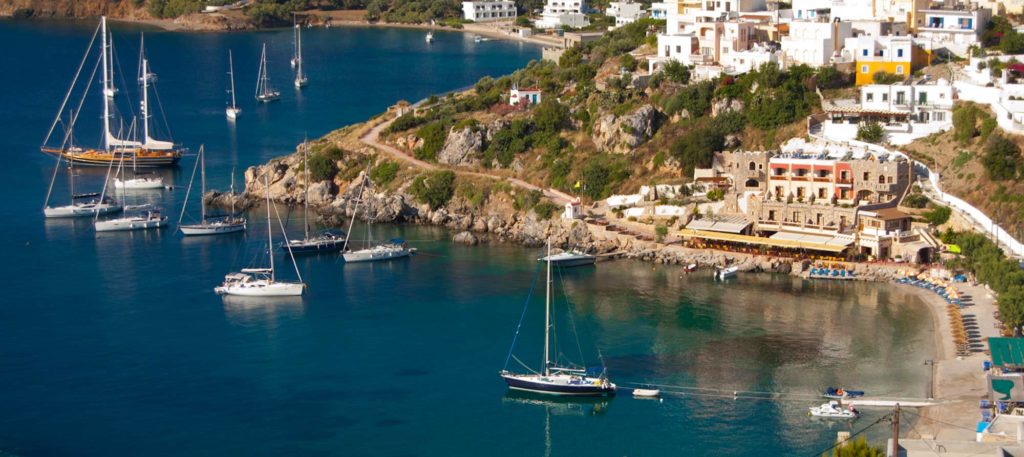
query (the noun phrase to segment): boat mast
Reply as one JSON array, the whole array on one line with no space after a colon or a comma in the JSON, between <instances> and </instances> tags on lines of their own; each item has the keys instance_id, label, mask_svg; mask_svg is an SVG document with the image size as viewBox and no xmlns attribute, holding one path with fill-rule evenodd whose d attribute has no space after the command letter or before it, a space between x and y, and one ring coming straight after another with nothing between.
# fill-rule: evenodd
<instances>
[{"instance_id":1,"label":"boat mast","mask_svg":"<svg viewBox=\"0 0 1024 457\"><path fill-rule=\"evenodd\" d=\"M300 82L303 78L302 55L301 31L301 27L295 26L296 38L296 51L297 69L297 73L296 80Z\"/></svg>"},{"instance_id":2,"label":"boat mast","mask_svg":"<svg viewBox=\"0 0 1024 457\"><path fill-rule=\"evenodd\" d=\"M551 312L550 308L551 288L551 247L549 238L547 249L547 266L546 281L545 304L545 324L544 347L544 353L543 357L544 365L544 375L549 377L550 373L549 355L550 335L551 323L550 325Z\"/></svg>"},{"instance_id":3,"label":"boat mast","mask_svg":"<svg viewBox=\"0 0 1024 457\"><path fill-rule=\"evenodd\" d=\"M108 72L108 50L106 16L101 16L101 31L102 53L103 79L103 95L101 98L103 105L103 120L104 138L103 142L105 150L110 151L110 129L109 122L110 116L108 99L106 95L106 90L108 86L109 75Z\"/></svg>"},{"instance_id":4,"label":"boat mast","mask_svg":"<svg viewBox=\"0 0 1024 457\"><path fill-rule=\"evenodd\" d=\"M230 187L231 201L231 208L230 219L229 219L231 223L235 223L235 204L234 181L235 183L234 173L235 169L232 167L231 176L231 183Z\"/></svg>"},{"instance_id":5,"label":"boat mast","mask_svg":"<svg viewBox=\"0 0 1024 457\"><path fill-rule=\"evenodd\" d=\"M178 230L180 230L181 225L187 206L191 191L193 187L195 175L200 162L204 155L204 145L201 145L198 153L199 157L197 161L194 166L186 192L182 207L177 224L178 226Z\"/></svg>"},{"instance_id":6,"label":"boat mast","mask_svg":"<svg viewBox=\"0 0 1024 457\"><path fill-rule=\"evenodd\" d=\"M201 181L201 216L202 224L206 226L206 216L205 193L205 152L201 148L200 153Z\"/></svg>"},{"instance_id":7,"label":"boat mast","mask_svg":"<svg viewBox=\"0 0 1024 457\"><path fill-rule=\"evenodd\" d=\"M141 112L143 119L143 144L148 143L149 141L149 120L150 116L148 112L148 77L143 76L143 82ZM148 60L143 57L142 66L143 74L148 76Z\"/></svg>"},{"instance_id":8,"label":"boat mast","mask_svg":"<svg viewBox=\"0 0 1024 457\"><path fill-rule=\"evenodd\" d=\"M369 170L369 165L368 167L366 175L363 180L360 184L359 191L356 196L356 203L350 223L346 235L345 241L343 245L342 252L346 251L352 233L352 229L358 213L358 208L362 193L364 183L368 176Z\"/></svg>"},{"instance_id":9,"label":"boat mast","mask_svg":"<svg viewBox=\"0 0 1024 457\"><path fill-rule=\"evenodd\" d=\"M304 228L305 240L309 240L309 228L308 205L309 167L308 169L308 148L305 139L302 145L304 154L304 173L305 177L304 196Z\"/></svg>"},{"instance_id":10,"label":"boat mast","mask_svg":"<svg viewBox=\"0 0 1024 457\"><path fill-rule=\"evenodd\" d=\"M269 172L265 172L265 187L267 211L268 235L268 249L270 261L270 282L273 283L275 279L273 239L272 237L273 227L271 223L271 216L270 211L271 207L269 183Z\"/></svg>"},{"instance_id":11,"label":"boat mast","mask_svg":"<svg viewBox=\"0 0 1024 457\"><path fill-rule=\"evenodd\" d=\"M231 50L229 50L229 70L231 89L231 106L232 110L236 109L235 95L235 91L233 75L233 59Z\"/></svg>"}]
</instances>

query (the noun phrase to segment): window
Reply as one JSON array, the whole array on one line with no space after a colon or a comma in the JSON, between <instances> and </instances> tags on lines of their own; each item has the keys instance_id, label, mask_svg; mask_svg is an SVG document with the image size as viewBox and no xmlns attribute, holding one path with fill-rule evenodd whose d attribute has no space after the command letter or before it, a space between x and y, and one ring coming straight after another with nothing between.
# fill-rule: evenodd
<instances>
[{"instance_id":1,"label":"window","mask_svg":"<svg viewBox=\"0 0 1024 457\"><path fill-rule=\"evenodd\" d=\"M888 176L890 177L887 177L887 183L889 184L893 184L894 182L894 178L892 176Z\"/></svg>"},{"instance_id":2,"label":"window","mask_svg":"<svg viewBox=\"0 0 1024 457\"><path fill-rule=\"evenodd\" d=\"M888 100L888 93L883 93L881 99L882 102L887 102Z\"/></svg>"},{"instance_id":3,"label":"window","mask_svg":"<svg viewBox=\"0 0 1024 457\"><path fill-rule=\"evenodd\" d=\"M903 57L904 53L904 50L901 48L897 50L897 57Z\"/></svg>"},{"instance_id":4,"label":"window","mask_svg":"<svg viewBox=\"0 0 1024 457\"><path fill-rule=\"evenodd\" d=\"M926 104L927 102L927 92L920 92L918 95L918 103L921 104Z\"/></svg>"},{"instance_id":5,"label":"window","mask_svg":"<svg viewBox=\"0 0 1024 457\"><path fill-rule=\"evenodd\" d=\"M873 93L867 93L866 96L866 101L869 102L873 102L874 100Z\"/></svg>"},{"instance_id":6,"label":"window","mask_svg":"<svg viewBox=\"0 0 1024 457\"><path fill-rule=\"evenodd\" d=\"M863 175L863 180L865 181L869 181L870 179L870 172L864 172Z\"/></svg>"},{"instance_id":7,"label":"window","mask_svg":"<svg viewBox=\"0 0 1024 457\"><path fill-rule=\"evenodd\" d=\"M886 182L885 177L880 175L878 178L878 183L881 184L885 184Z\"/></svg>"},{"instance_id":8,"label":"window","mask_svg":"<svg viewBox=\"0 0 1024 457\"><path fill-rule=\"evenodd\" d=\"M868 65L862 65L861 68L861 73L863 74L867 74L869 71L869 69Z\"/></svg>"},{"instance_id":9,"label":"window","mask_svg":"<svg viewBox=\"0 0 1024 457\"><path fill-rule=\"evenodd\" d=\"M943 112L932 112L931 115L931 119L938 122L943 122L945 117L945 113Z\"/></svg>"},{"instance_id":10,"label":"window","mask_svg":"<svg viewBox=\"0 0 1024 457\"><path fill-rule=\"evenodd\" d=\"M756 169L756 164L754 161L750 161L748 165L748 169L751 171L755 171Z\"/></svg>"},{"instance_id":11,"label":"window","mask_svg":"<svg viewBox=\"0 0 1024 457\"><path fill-rule=\"evenodd\" d=\"M775 210L769 210L768 215L768 220L771 221L775 221Z\"/></svg>"},{"instance_id":12,"label":"window","mask_svg":"<svg viewBox=\"0 0 1024 457\"><path fill-rule=\"evenodd\" d=\"M826 189L824 188L819 188L817 197L820 199L822 199L826 198Z\"/></svg>"},{"instance_id":13,"label":"window","mask_svg":"<svg viewBox=\"0 0 1024 457\"><path fill-rule=\"evenodd\" d=\"M868 56L868 48L867 50L866 48L862 50L862 56Z\"/></svg>"},{"instance_id":14,"label":"window","mask_svg":"<svg viewBox=\"0 0 1024 457\"><path fill-rule=\"evenodd\" d=\"M904 69L903 65L897 65L895 70L895 74L900 75L904 74Z\"/></svg>"}]
</instances>

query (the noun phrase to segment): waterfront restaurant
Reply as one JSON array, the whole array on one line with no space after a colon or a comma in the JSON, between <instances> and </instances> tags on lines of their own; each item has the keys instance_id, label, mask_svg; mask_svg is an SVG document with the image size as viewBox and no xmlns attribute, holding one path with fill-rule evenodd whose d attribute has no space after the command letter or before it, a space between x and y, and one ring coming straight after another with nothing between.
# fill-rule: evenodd
<instances>
[{"instance_id":1,"label":"waterfront restaurant","mask_svg":"<svg viewBox=\"0 0 1024 457\"><path fill-rule=\"evenodd\" d=\"M812 259L827 261L842 261L846 259L854 243L852 238L837 236L825 236L780 232L770 237L760 237L742 233L743 230L715 231L715 226L707 227L693 223L703 221L699 220L690 223L679 233L687 246L697 249L712 249L756 255Z\"/></svg>"}]
</instances>

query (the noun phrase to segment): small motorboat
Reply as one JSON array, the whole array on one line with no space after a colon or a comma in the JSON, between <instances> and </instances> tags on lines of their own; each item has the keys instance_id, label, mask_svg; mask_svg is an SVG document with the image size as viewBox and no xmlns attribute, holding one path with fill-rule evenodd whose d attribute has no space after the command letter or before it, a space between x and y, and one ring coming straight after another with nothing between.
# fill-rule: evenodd
<instances>
[{"instance_id":1,"label":"small motorboat","mask_svg":"<svg viewBox=\"0 0 1024 457\"><path fill-rule=\"evenodd\" d=\"M818 406L809 408L809 416L833 419L854 419L859 416L859 412L851 405L845 408L836 399Z\"/></svg>"},{"instance_id":2,"label":"small motorboat","mask_svg":"<svg viewBox=\"0 0 1024 457\"><path fill-rule=\"evenodd\" d=\"M723 280L734 277L736 276L739 270L739 267L735 266L728 267L716 270L715 275L715 279L719 280Z\"/></svg>"},{"instance_id":3,"label":"small motorboat","mask_svg":"<svg viewBox=\"0 0 1024 457\"><path fill-rule=\"evenodd\" d=\"M482 40L483 39L479 36L475 36L474 38L474 42L476 43L480 43Z\"/></svg>"},{"instance_id":4,"label":"small motorboat","mask_svg":"<svg viewBox=\"0 0 1024 457\"><path fill-rule=\"evenodd\" d=\"M425 41L428 43L432 43L434 41L434 37L432 32L428 32L425 37Z\"/></svg>"},{"instance_id":5,"label":"small motorboat","mask_svg":"<svg viewBox=\"0 0 1024 457\"><path fill-rule=\"evenodd\" d=\"M832 399L855 398L864 396L865 392L858 390L850 390L841 388L836 388L829 386L824 392L824 397Z\"/></svg>"},{"instance_id":6,"label":"small motorboat","mask_svg":"<svg viewBox=\"0 0 1024 457\"><path fill-rule=\"evenodd\" d=\"M546 262L550 259L551 263L556 266L564 268L591 265L595 264L596 256L590 255L579 251L571 250L548 256L538 258L538 261L542 262Z\"/></svg>"},{"instance_id":7,"label":"small motorboat","mask_svg":"<svg viewBox=\"0 0 1024 457\"><path fill-rule=\"evenodd\" d=\"M639 398L656 398L660 396L660 389L642 389L636 388L638 389L633 389L633 396Z\"/></svg>"},{"instance_id":8,"label":"small motorboat","mask_svg":"<svg viewBox=\"0 0 1024 457\"><path fill-rule=\"evenodd\" d=\"M692 263L684 267L684 271L688 273L690 273L694 272L698 269L698 265L696 263Z\"/></svg>"}]
</instances>

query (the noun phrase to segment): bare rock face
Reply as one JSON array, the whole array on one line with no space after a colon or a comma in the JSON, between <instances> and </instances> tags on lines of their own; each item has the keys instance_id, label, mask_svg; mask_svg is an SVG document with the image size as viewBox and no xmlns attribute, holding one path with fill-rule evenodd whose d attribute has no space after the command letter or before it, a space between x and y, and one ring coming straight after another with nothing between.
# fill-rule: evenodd
<instances>
[{"instance_id":1,"label":"bare rock face","mask_svg":"<svg viewBox=\"0 0 1024 457\"><path fill-rule=\"evenodd\" d=\"M484 140L487 134L485 130L475 126L467 126L460 129L452 128L448 135L443 148L438 154L437 161L443 164L458 166L471 166L479 163L481 155L485 147Z\"/></svg>"},{"instance_id":2,"label":"bare rock face","mask_svg":"<svg viewBox=\"0 0 1024 457\"><path fill-rule=\"evenodd\" d=\"M462 231L453 236L452 241L456 243L472 246L478 244L479 240L476 235L468 231Z\"/></svg>"},{"instance_id":3,"label":"bare rock face","mask_svg":"<svg viewBox=\"0 0 1024 457\"><path fill-rule=\"evenodd\" d=\"M423 146L423 140L414 134L403 136L397 137L393 140L394 144L397 148L409 151L413 151Z\"/></svg>"},{"instance_id":4,"label":"bare rock face","mask_svg":"<svg viewBox=\"0 0 1024 457\"><path fill-rule=\"evenodd\" d=\"M643 106L624 116L617 117L613 114L607 114L600 117L594 127L594 140L599 149L616 153L627 153L652 137L662 116L651 104Z\"/></svg>"},{"instance_id":5,"label":"bare rock face","mask_svg":"<svg viewBox=\"0 0 1024 457\"><path fill-rule=\"evenodd\" d=\"M735 99L721 99L723 100L718 100L713 103L711 109L711 113L712 117L716 117L722 114L733 112L741 112L744 108L744 104L741 100Z\"/></svg>"}]
</instances>

